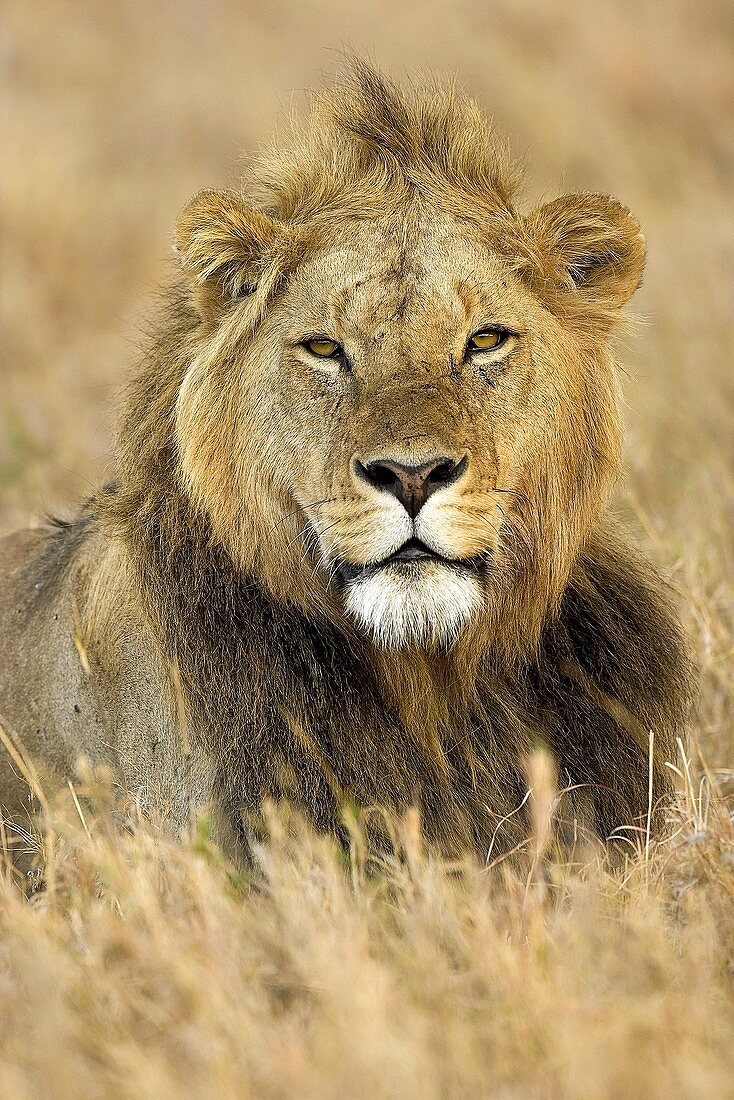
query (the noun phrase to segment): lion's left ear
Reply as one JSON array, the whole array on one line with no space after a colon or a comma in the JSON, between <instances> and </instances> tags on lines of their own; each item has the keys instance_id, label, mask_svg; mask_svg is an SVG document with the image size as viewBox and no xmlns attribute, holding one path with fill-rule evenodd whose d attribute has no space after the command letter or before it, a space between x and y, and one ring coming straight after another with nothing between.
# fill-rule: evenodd
<instances>
[{"instance_id":1,"label":"lion's left ear","mask_svg":"<svg viewBox=\"0 0 734 1100\"><path fill-rule=\"evenodd\" d=\"M230 191L205 190L198 193L181 212L176 226L175 243L184 269L194 284L196 306L203 315L212 318L234 301L253 293L266 272L272 274L272 262L287 240L287 227L263 214L249 208L236 192Z\"/></svg>"},{"instance_id":2,"label":"lion's left ear","mask_svg":"<svg viewBox=\"0 0 734 1100\"><path fill-rule=\"evenodd\" d=\"M627 208L609 196L593 193L578 193L560 197L534 210L523 220L523 232L531 251L533 265L540 268L542 280L556 289L584 296L603 308L616 310L626 303L641 283L645 260L645 241L639 225Z\"/></svg>"}]
</instances>

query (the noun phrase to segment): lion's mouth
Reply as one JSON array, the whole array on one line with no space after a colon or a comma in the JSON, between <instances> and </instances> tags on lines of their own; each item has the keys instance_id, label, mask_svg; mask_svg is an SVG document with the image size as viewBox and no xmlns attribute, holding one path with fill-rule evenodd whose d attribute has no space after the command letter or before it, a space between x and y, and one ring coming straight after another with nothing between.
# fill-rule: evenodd
<instances>
[{"instance_id":1,"label":"lion's mouth","mask_svg":"<svg viewBox=\"0 0 734 1100\"><path fill-rule=\"evenodd\" d=\"M431 559L449 563L447 559L438 554L416 538L409 538L398 550L377 565L387 565L394 562L410 562Z\"/></svg>"},{"instance_id":2,"label":"lion's mouth","mask_svg":"<svg viewBox=\"0 0 734 1100\"><path fill-rule=\"evenodd\" d=\"M344 561L340 564L338 572L343 581L348 582L363 579L392 566L403 566L416 568L428 563L437 563L450 569L476 573L486 566L486 555L464 559L446 557L438 553L417 538L409 538L399 549L380 561L360 565Z\"/></svg>"}]
</instances>

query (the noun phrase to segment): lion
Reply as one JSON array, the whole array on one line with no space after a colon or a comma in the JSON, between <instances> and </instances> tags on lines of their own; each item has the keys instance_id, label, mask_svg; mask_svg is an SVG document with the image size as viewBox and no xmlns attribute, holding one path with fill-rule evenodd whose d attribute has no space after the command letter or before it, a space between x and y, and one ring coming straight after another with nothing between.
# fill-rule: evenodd
<instances>
[{"instance_id":1,"label":"lion","mask_svg":"<svg viewBox=\"0 0 734 1100\"><path fill-rule=\"evenodd\" d=\"M81 756L111 768L122 790L158 806L174 827L185 827L193 812L211 812L221 845L246 860L253 825L266 799L295 805L318 830L343 836L345 805L396 813L418 806L427 838L446 854L510 850L524 836L528 756L539 743L553 754L572 817L603 839L624 835L654 810L653 828L671 791L665 765L687 724L693 693L687 646L667 586L630 546L607 508L623 449L613 335L643 274L646 244L629 209L605 194L570 193L523 212L516 199L521 174L474 101L436 81L402 87L357 59L346 74L314 98L310 113L248 168L241 191L204 190L179 216L174 241L180 267L157 333L123 397L114 481L92 497L72 521L12 536L2 547L0 715L12 753L0 765L0 796L6 820L17 820L29 797L17 760L31 761L40 788L64 787Z\"/></svg>"}]
</instances>

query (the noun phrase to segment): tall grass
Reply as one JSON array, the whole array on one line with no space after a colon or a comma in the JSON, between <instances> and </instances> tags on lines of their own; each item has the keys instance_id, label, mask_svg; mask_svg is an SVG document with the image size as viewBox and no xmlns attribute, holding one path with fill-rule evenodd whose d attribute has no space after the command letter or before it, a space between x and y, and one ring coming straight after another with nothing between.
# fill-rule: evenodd
<instances>
[{"instance_id":1,"label":"tall grass","mask_svg":"<svg viewBox=\"0 0 734 1100\"><path fill-rule=\"evenodd\" d=\"M570 865L558 861L547 841L554 794L547 760L532 764L535 830L522 857L510 863L446 865L424 850L416 816L395 823L393 848L372 854L356 821L348 855L283 812L272 811L250 875L237 874L210 845L205 821L179 844L129 806L124 831L110 821L115 802L109 788L97 783L94 810L71 801L40 842L47 887L27 903L7 872L0 882L0 1088L3 1096L204 1097L333 1097L560 1096L730 1096L734 1079L734 1020L730 971L734 962L734 831L719 799L687 784L668 839L633 853L623 867L610 868L602 851L589 848Z\"/></svg>"},{"instance_id":2,"label":"tall grass","mask_svg":"<svg viewBox=\"0 0 734 1100\"><path fill-rule=\"evenodd\" d=\"M110 399L156 306L144 306L169 270L171 233L177 211L197 188L236 182L238 153L265 139L277 107L334 66L324 43L364 47L386 66L454 69L529 159L528 200L565 189L609 190L631 206L647 231L649 254L646 284L634 302L640 321L619 338L629 415L628 472L616 502L646 551L677 584L703 678L694 738L674 761L681 797L664 838L633 837L622 868L588 846L564 863L549 838L553 775L543 757L532 764L535 832L515 861L446 867L422 849L418 821L396 822L393 854L369 853L357 821L349 858L274 810L252 874L242 879L212 849L204 821L178 844L91 776L48 813L48 832L0 839L27 848L46 887L26 900L7 867L0 882L0 1095L9 1097L352 1096L734 1096L734 844L730 814L734 782L734 397L732 299L734 267L734 20L729 2L577 0L426 0L341 4L334 0L169 0L114 3L9 0L4 9L1 202L0 531L37 522L44 509L68 509L109 467Z\"/></svg>"}]
</instances>

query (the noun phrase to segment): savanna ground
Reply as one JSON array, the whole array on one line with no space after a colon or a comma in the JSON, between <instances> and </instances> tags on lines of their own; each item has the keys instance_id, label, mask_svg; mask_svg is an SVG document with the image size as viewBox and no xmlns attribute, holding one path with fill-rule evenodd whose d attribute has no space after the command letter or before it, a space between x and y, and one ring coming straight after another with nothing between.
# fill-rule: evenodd
<instances>
[{"instance_id":1,"label":"savanna ground","mask_svg":"<svg viewBox=\"0 0 734 1100\"><path fill-rule=\"evenodd\" d=\"M154 289L169 273L175 213L197 188L233 181L240 152L266 138L275 113L334 66L331 43L366 48L384 66L455 69L529 161L531 198L562 189L610 190L631 205L648 233L648 274L635 306L642 321L621 339L629 426L627 475L616 502L648 552L679 588L702 675L701 701L692 740L671 763L681 774L681 801L662 842L632 841L626 867L612 870L597 851L565 866L546 842L553 780L542 757L529 766L536 823L520 865L445 867L424 853L414 818L396 825L394 859L370 860L356 826L350 858L281 817L273 819L257 873L245 881L227 867L208 841L204 822L179 847L129 806L124 830L111 829L112 805L103 789L95 810L67 813L42 840L46 886L28 902L5 873L0 879L0 1095L4 1097L163 1097L734 1096L734 728L733 720L734 396L732 300L734 265L734 10L728 0L646 2L554 0L356 1L124 0L115 3L8 0L3 11L2 346L0 425L0 532L38 522L45 510L66 511L105 473L112 419L111 398L155 309Z\"/></svg>"}]
</instances>

